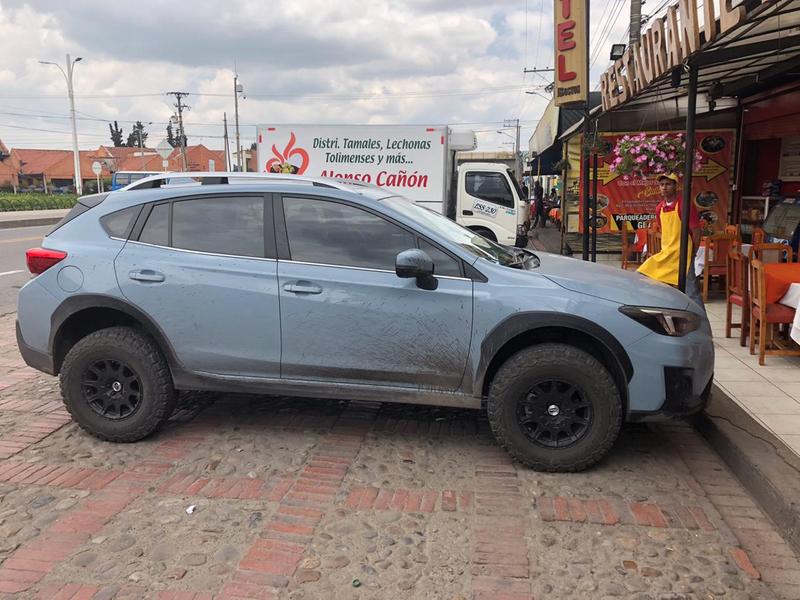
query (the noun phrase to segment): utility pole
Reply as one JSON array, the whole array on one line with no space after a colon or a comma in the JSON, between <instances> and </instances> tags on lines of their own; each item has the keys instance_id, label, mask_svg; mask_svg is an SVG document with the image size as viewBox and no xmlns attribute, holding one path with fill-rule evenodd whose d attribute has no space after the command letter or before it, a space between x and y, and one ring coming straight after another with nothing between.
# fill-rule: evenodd
<instances>
[{"instance_id":1,"label":"utility pole","mask_svg":"<svg viewBox=\"0 0 800 600\"><path fill-rule=\"evenodd\" d=\"M183 171L188 171L188 164L186 152L186 139L182 116L183 110L189 110L190 107L182 103L182 98L190 94L186 92L169 92L168 95L174 95L177 100L176 107L178 112L179 134L179 140L180 144L183 168Z\"/></svg>"},{"instance_id":2,"label":"utility pole","mask_svg":"<svg viewBox=\"0 0 800 600\"><path fill-rule=\"evenodd\" d=\"M229 144L228 132L227 121L227 116L225 111L223 115L224 131L224 138L225 160L225 168L226 172L232 170L230 167Z\"/></svg>"},{"instance_id":3,"label":"utility pole","mask_svg":"<svg viewBox=\"0 0 800 600\"><path fill-rule=\"evenodd\" d=\"M515 165L515 175L517 180L521 181L522 174L521 163L519 152L520 142L520 123L519 119L512 119L510 120L505 120L503 124L504 127L515 127L516 131L514 151Z\"/></svg>"},{"instance_id":4,"label":"utility pole","mask_svg":"<svg viewBox=\"0 0 800 600\"><path fill-rule=\"evenodd\" d=\"M79 56L73 61L68 53L66 56L66 72L56 63L45 61L38 61L42 64L57 66L66 79L70 104L70 109L72 129L73 153L75 186L77 195L82 195L82 183L76 121L73 82L74 65L83 59Z\"/></svg>"},{"instance_id":5,"label":"utility pole","mask_svg":"<svg viewBox=\"0 0 800 600\"><path fill-rule=\"evenodd\" d=\"M641 35L642 15L642 5L644 4L644 0L631 0L630 9L629 48L635 43L640 42Z\"/></svg>"},{"instance_id":6,"label":"utility pole","mask_svg":"<svg viewBox=\"0 0 800 600\"><path fill-rule=\"evenodd\" d=\"M240 143L239 118L238 103L238 95L243 92L243 86L238 83L238 73L235 73L234 78L234 88L235 110L235 128L236 146L237 166L239 171L243 171L242 164L242 149Z\"/></svg>"}]
</instances>

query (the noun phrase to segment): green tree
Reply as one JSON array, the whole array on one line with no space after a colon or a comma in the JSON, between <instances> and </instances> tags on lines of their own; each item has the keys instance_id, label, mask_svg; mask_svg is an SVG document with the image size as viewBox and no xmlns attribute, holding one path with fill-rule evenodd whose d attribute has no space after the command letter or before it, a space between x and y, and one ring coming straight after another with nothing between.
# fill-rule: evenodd
<instances>
[{"instance_id":1,"label":"green tree","mask_svg":"<svg viewBox=\"0 0 800 600\"><path fill-rule=\"evenodd\" d=\"M119 127L117 121L114 121L113 126L110 122L109 125L110 133L112 142L115 147L119 147L124 146L123 139L123 132L121 127Z\"/></svg>"},{"instance_id":2,"label":"green tree","mask_svg":"<svg viewBox=\"0 0 800 600\"><path fill-rule=\"evenodd\" d=\"M146 142L148 134L145 130L145 127L141 121L137 121L133 128L132 132L128 136L126 145L129 147L140 147L140 136L141 138L141 145L142 147L146 146Z\"/></svg>"}]
</instances>

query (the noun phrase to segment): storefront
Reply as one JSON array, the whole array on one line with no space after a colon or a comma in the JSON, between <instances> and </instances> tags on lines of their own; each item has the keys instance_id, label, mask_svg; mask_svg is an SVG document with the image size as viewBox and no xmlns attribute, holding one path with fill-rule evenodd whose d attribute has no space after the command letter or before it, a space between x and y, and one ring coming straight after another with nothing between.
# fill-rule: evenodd
<instances>
[{"instance_id":1,"label":"storefront","mask_svg":"<svg viewBox=\"0 0 800 600\"><path fill-rule=\"evenodd\" d=\"M753 227L763 227L766 218L777 204L792 199L800 200L800 84L793 83L744 99L742 103L742 164L747 166L741 170L736 199L736 212L744 234L749 234Z\"/></svg>"},{"instance_id":2,"label":"storefront","mask_svg":"<svg viewBox=\"0 0 800 600\"><path fill-rule=\"evenodd\" d=\"M601 190L609 185L608 159L603 157L605 145L624 132L685 133L691 130L694 148L702 154L702 161L682 193L710 218L707 224L715 229L738 222L750 227L759 223L771 202L800 192L800 0L747 1L736 7L714 4L709 11L715 22L708 21L708 7L693 0L686 0L668 7L666 16L655 20L640 42L629 48L601 77L602 109L592 112L592 138L584 145L581 121L561 136L565 158L564 230L571 248L581 248L584 202L580 177L583 145L598 155L598 211L589 208L590 224L596 225L601 249L603 231L618 232L621 224L642 223L648 206L636 200L648 195L648 182L617 188L617 202Z\"/></svg>"}]
</instances>

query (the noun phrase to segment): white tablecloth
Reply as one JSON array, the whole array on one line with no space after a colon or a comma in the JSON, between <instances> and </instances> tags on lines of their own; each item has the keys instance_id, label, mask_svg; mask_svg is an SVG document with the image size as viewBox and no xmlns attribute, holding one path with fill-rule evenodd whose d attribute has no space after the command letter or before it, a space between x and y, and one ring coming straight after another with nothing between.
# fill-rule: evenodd
<instances>
[{"instance_id":1,"label":"white tablecloth","mask_svg":"<svg viewBox=\"0 0 800 600\"><path fill-rule=\"evenodd\" d=\"M697 251L695 258L695 272L697 276L701 275L704 269L705 261L705 252L706 248L704 246L700 246ZM750 244L741 244L741 251L744 256L747 256L752 245Z\"/></svg>"},{"instance_id":2,"label":"white tablecloth","mask_svg":"<svg viewBox=\"0 0 800 600\"><path fill-rule=\"evenodd\" d=\"M796 310L794 320L790 332L790 337L796 342L800 344L800 310L797 310L800 305L800 283L792 283L784 296L778 302L795 309Z\"/></svg>"}]
</instances>

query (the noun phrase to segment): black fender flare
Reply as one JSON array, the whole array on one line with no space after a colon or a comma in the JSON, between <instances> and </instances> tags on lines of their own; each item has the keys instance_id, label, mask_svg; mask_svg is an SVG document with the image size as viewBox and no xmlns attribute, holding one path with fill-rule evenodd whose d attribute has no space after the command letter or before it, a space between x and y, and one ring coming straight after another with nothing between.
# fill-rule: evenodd
<instances>
[{"instance_id":1,"label":"black fender flare","mask_svg":"<svg viewBox=\"0 0 800 600\"><path fill-rule=\"evenodd\" d=\"M569 329L591 337L606 350L626 383L631 381L634 371L633 366L627 353L615 336L598 324L585 318L569 314L543 311L527 311L513 314L495 326L487 335L481 344L479 360L473 389L477 396L481 394L490 365L501 349L510 341L519 335L547 328L556 328ZM621 391L627 398L627 389Z\"/></svg>"},{"instance_id":2,"label":"black fender flare","mask_svg":"<svg viewBox=\"0 0 800 600\"><path fill-rule=\"evenodd\" d=\"M164 355L171 370L181 369L182 365L178 359L176 354L166 335L150 316L137 307L116 297L100 294L81 294L68 297L56 308L51 317L50 337L48 343L48 349L55 363L55 358L56 343L62 331L63 326L71 317L80 312L89 309L103 308L110 309L123 313L139 324L145 332L154 339Z\"/></svg>"}]
</instances>

